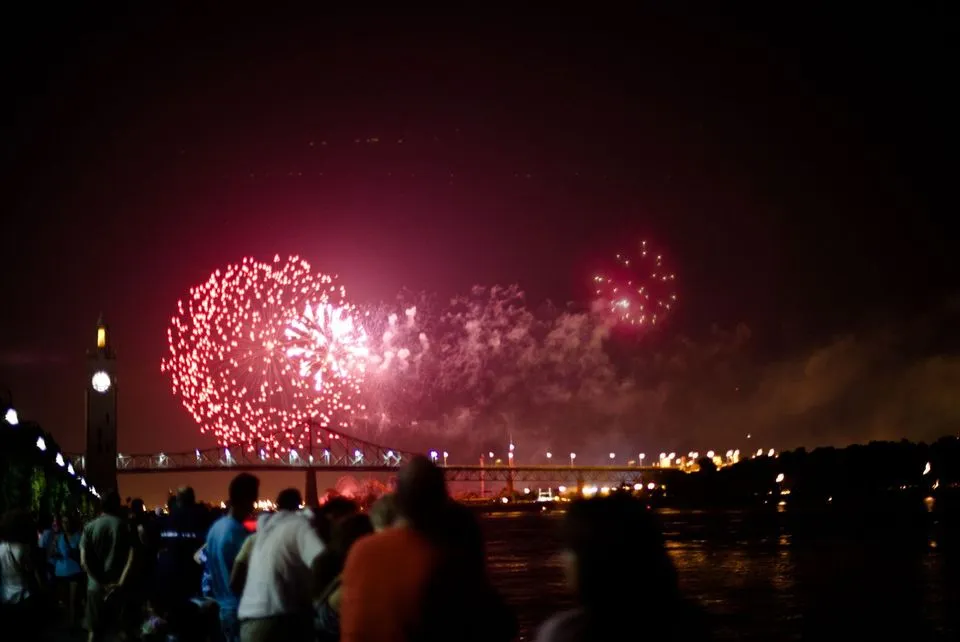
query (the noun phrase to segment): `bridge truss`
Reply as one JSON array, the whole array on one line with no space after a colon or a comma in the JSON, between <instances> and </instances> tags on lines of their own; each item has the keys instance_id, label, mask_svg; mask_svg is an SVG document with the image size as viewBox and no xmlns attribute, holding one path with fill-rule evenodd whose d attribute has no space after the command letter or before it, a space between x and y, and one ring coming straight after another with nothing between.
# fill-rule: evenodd
<instances>
[{"instance_id":1,"label":"bridge truss","mask_svg":"<svg viewBox=\"0 0 960 642\"><path fill-rule=\"evenodd\" d=\"M117 474L178 473L209 471L300 471L309 472L394 473L414 456L413 452L384 446L339 432L314 425L309 427L311 438L309 447L302 451L292 449L280 454L270 453L254 444L196 449L191 452L132 454L117 454ZM430 455L442 468L449 482L502 482L511 484L515 482L598 483L636 483L661 471L657 468L632 466L491 465L447 465L445 457L434 451ZM72 457L79 474L85 467L85 458L81 455Z\"/></svg>"}]
</instances>

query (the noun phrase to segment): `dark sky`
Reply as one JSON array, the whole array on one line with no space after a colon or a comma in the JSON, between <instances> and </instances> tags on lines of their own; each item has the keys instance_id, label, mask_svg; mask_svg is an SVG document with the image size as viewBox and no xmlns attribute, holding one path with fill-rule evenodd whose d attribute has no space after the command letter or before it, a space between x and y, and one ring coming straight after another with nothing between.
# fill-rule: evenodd
<instances>
[{"instance_id":1,"label":"dark sky","mask_svg":"<svg viewBox=\"0 0 960 642\"><path fill-rule=\"evenodd\" d=\"M884 320L920 315L953 291L958 273L946 220L955 208L948 114L955 114L946 15L907 13L702 15L696 19L677 13L583 16L489 14L431 19L391 16L187 14L150 3L125 15L71 11L3 20L3 253L4 332L0 335L0 383L10 388L23 414L40 420L68 447L79 447L82 434L83 357L100 310L110 322L121 358L121 451L191 448L198 439L159 371L167 320L181 294L221 265L249 256L299 253L317 268L341 274L357 300L389 298L402 286L453 294L475 284L519 282L534 300L583 298L592 264L627 239L650 238L665 250L676 269L683 305L671 321L673 332L705 337L711 326L749 325L758 352L772 360Z\"/></svg>"}]
</instances>

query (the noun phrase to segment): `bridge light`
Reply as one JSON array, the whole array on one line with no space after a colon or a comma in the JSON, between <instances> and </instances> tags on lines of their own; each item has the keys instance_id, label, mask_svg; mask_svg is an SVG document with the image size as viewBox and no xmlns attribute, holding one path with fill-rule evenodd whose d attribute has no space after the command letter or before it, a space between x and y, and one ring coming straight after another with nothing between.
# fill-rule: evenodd
<instances>
[{"instance_id":1,"label":"bridge light","mask_svg":"<svg viewBox=\"0 0 960 642\"><path fill-rule=\"evenodd\" d=\"M429 454L431 461L436 462L438 457L438 455L437 451L433 450L431 450Z\"/></svg>"},{"instance_id":2,"label":"bridge light","mask_svg":"<svg viewBox=\"0 0 960 642\"><path fill-rule=\"evenodd\" d=\"M195 449L195 455L197 460L200 461L201 459L201 454L199 449Z\"/></svg>"},{"instance_id":3,"label":"bridge light","mask_svg":"<svg viewBox=\"0 0 960 642\"><path fill-rule=\"evenodd\" d=\"M394 454L392 450L389 450L386 455L387 459L392 459L394 456Z\"/></svg>"},{"instance_id":4,"label":"bridge light","mask_svg":"<svg viewBox=\"0 0 960 642\"><path fill-rule=\"evenodd\" d=\"M770 457L774 457L776 453L775 450L776 449L771 448L768 452L768 456Z\"/></svg>"},{"instance_id":5,"label":"bridge light","mask_svg":"<svg viewBox=\"0 0 960 642\"><path fill-rule=\"evenodd\" d=\"M362 454L360 450L358 449L354 451L354 456L357 458L361 458L362 456Z\"/></svg>"},{"instance_id":6,"label":"bridge light","mask_svg":"<svg viewBox=\"0 0 960 642\"><path fill-rule=\"evenodd\" d=\"M13 408L8 408L4 414L4 420L11 426L16 426L19 424L19 420L17 411Z\"/></svg>"},{"instance_id":7,"label":"bridge light","mask_svg":"<svg viewBox=\"0 0 960 642\"><path fill-rule=\"evenodd\" d=\"M932 468L930 462L926 462L922 475L926 475L930 473Z\"/></svg>"},{"instance_id":8,"label":"bridge light","mask_svg":"<svg viewBox=\"0 0 960 642\"><path fill-rule=\"evenodd\" d=\"M59 467L64 467L65 463L64 459L61 453L57 453L55 459L55 461Z\"/></svg>"},{"instance_id":9,"label":"bridge light","mask_svg":"<svg viewBox=\"0 0 960 642\"><path fill-rule=\"evenodd\" d=\"M609 452L609 458L612 460L616 459L615 458L615 453L611 452L610 454Z\"/></svg>"},{"instance_id":10,"label":"bridge light","mask_svg":"<svg viewBox=\"0 0 960 642\"><path fill-rule=\"evenodd\" d=\"M444 451L443 453L444 467L445 465L446 467L449 454L447 451Z\"/></svg>"},{"instance_id":11,"label":"bridge light","mask_svg":"<svg viewBox=\"0 0 960 642\"><path fill-rule=\"evenodd\" d=\"M654 482L650 482L647 486L648 490L652 491L653 490L656 488L656 484Z\"/></svg>"},{"instance_id":12,"label":"bridge light","mask_svg":"<svg viewBox=\"0 0 960 642\"><path fill-rule=\"evenodd\" d=\"M546 457L548 460L552 458L552 454L551 452L547 452L546 455Z\"/></svg>"},{"instance_id":13,"label":"bridge light","mask_svg":"<svg viewBox=\"0 0 960 642\"><path fill-rule=\"evenodd\" d=\"M259 456L261 460L264 460L265 458L265 453L264 449L261 448L259 451Z\"/></svg>"},{"instance_id":14,"label":"bridge light","mask_svg":"<svg viewBox=\"0 0 960 642\"><path fill-rule=\"evenodd\" d=\"M46 444L43 438L42 437L38 437L36 442L36 446L38 450L42 451L46 451Z\"/></svg>"},{"instance_id":15,"label":"bridge light","mask_svg":"<svg viewBox=\"0 0 960 642\"><path fill-rule=\"evenodd\" d=\"M706 454L707 457L712 460L715 456L715 451L711 450L708 450Z\"/></svg>"},{"instance_id":16,"label":"bridge light","mask_svg":"<svg viewBox=\"0 0 960 642\"><path fill-rule=\"evenodd\" d=\"M783 482L785 478L785 476L783 473L779 473L776 478L775 480L778 484Z\"/></svg>"},{"instance_id":17,"label":"bridge light","mask_svg":"<svg viewBox=\"0 0 960 642\"><path fill-rule=\"evenodd\" d=\"M515 447L513 443L510 443L509 446L509 451L514 451Z\"/></svg>"},{"instance_id":18,"label":"bridge light","mask_svg":"<svg viewBox=\"0 0 960 642\"><path fill-rule=\"evenodd\" d=\"M494 458L494 454L491 450L488 454L489 458L493 459Z\"/></svg>"},{"instance_id":19,"label":"bridge light","mask_svg":"<svg viewBox=\"0 0 960 642\"><path fill-rule=\"evenodd\" d=\"M71 476L75 475L75 471L72 462L67 464L67 471Z\"/></svg>"},{"instance_id":20,"label":"bridge light","mask_svg":"<svg viewBox=\"0 0 960 642\"><path fill-rule=\"evenodd\" d=\"M642 463L645 458L645 453L640 453L639 455L639 459Z\"/></svg>"},{"instance_id":21,"label":"bridge light","mask_svg":"<svg viewBox=\"0 0 960 642\"><path fill-rule=\"evenodd\" d=\"M86 488L87 487L87 483L84 477L80 477L79 479L82 486Z\"/></svg>"},{"instance_id":22,"label":"bridge light","mask_svg":"<svg viewBox=\"0 0 960 642\"><path fill-rule=\"evenodd\" d=\"M530 494L530 488L525 487L523 490L524 494Z\"/></svg>"},{"instance_id":23,"label":"bridge light","mask_svg":"<svg viewBox=\"0 0 960 642\"><path fill-rule=\"evenodd\" d=\"M640 483L636 483L633 488L634 488L635 491L640 491L643 489L643 485Z\"/></svg>"},{"instance_id":24,"label":"bridge light","mask_svg":"<svg viewBox=\"0 0 960 642\"><path fill-rule=\"evenodd\" d=\"M291 462L291 463L297 460L298 460L298 454L296 450L292 449L291 448L289 457Z\"/></svg>"}]
</instances>

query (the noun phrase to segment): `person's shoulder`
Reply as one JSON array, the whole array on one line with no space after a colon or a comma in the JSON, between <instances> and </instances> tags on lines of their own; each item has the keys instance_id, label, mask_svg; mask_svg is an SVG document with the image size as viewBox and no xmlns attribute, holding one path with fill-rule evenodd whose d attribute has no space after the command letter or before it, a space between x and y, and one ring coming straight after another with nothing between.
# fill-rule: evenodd
<instances>
[{"instance_id":1,"label":"person's shoulder","mask_svg":"<svg viewBox=\"0 0 960 642\"><path fill-rule=\"evenodd\" d=\"M583 612L579 609L574 609L557 613L546 620L540 627L535 638L535 642L573 642L579 639L580 623L583 617Z\"/></svg>"},{"instance_id":2,"label":"person's shoulder","mask_svg":"<svg viewBox=\"0 0 960 642\"><path fill-rule=\"evenodd\" d=\"M363 559L385 548L393 545L394 537L393 531L397 529L387 529L387 530L365 536L359 539L351 546L347 557L348 561L352 560Z\"/></svg>"},{"instance_id":3,"label":"person's shoulder","mask_svg":"<svg viewBox=\"0 0 960 642\"><path fill-rule=\"evenodd\" d=\"M421 546L425 547L429 545L425 537L413 529L405 526L390 528L361 538L351 546L351 554L354 549L361 551L369 551L365 554L379 554L384 551L390 552L400 550L407 551Z\"/></svg>"}]
</instances>

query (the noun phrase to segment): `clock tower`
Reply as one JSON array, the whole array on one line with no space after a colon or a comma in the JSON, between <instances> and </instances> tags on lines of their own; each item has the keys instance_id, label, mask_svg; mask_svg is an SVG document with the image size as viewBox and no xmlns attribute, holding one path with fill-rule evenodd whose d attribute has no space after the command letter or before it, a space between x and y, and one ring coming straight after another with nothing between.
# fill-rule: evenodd
<instances>
[{"instance_id":1,"label":"clock tower","mask_svg":"<svg viewBox=\"0 0 960 642\"><path fill-rule=\"evenodd\" d=\"M95 486L102 496L108 491L117 489L117 406L116 357L112 348L109 330L101 315L97 324L95 348L88 351L86 389L86 437L85 474L88 484Z\"/></svg>"}]
</instances>

